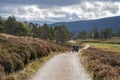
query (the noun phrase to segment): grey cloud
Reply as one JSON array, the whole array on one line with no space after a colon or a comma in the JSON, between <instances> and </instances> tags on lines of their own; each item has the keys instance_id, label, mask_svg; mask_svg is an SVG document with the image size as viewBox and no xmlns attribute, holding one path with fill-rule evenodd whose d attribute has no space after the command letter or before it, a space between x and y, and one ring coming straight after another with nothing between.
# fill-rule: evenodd
<instances>
[{"instance_id":1,"label":"grey cloud","mask_svg":"<svg viewBox=\"0 0 120 80\"><path fill-rule=\"evenodd\" d=\"M109 5L108 6L104 6L102 10L105 10L110 12L114 14L115 13L119 10L118 6L114 5L113 6Z\"/></svg>"},{"instance_id":2,"label":"grey cloud","mask_svg":"<svg viewBox=\"0 0 120 80\"><path fill-rule=\"evenodd\" d=\"M28 12L22 8L18 8L17 11L18 9L18 14L19 12L22 16L22 14L26 14Z\"/></svg>"},{"instance_id":3,"label":"grey cloud","mask_svg":"<svg viewBox=\"0 0 120 80\"><path fill-rule=\"evenodd\" d=\"M109 1L114 2L119 1L120 1L120 0L85 0L88 1L106 1L104 2Z\"/></svg>"},{"instance_id":4,"label":"grey cloud","mask_svg":"<svg viewBox=\"0 0 120 80\"><path fill-rule=\"evenodd\" d=\"M104 4L108 2L102 2L103 1L111 1L110 3L115 3L113 2L115 1L119 1L118 0L114 0L114 1L113 0L28 0L30 1L26 0L1 0L0 3L1 4L0 7L0 16L7 17L5 16L10 16L11 14L13 15L17 15L16 17L20 20L27 20L28 17L31 20L37 20L58 21L56 22L61 21L69 21L82 20L95 18L108 16L107 15L107 13L111 13L115 15L116 15L119 10L120 10L118 5L108 5ZM86 1L90 2L93 6L94 7L88 7L86 6L84 1ZM103 3L104 6L102 6L98 4L97 4L93 1L99 1ZM34 8L31 8L25 9L26 5L28 7L32 6L33 4ZM59 17L58 15L66 15L62 17L62 16ZM62 10L63 7L67 8L65 10L64 9ZM66 10L67 10L67 9L71 11L64 11ZM81 9L81 11L78 10ZM45 18L40 18L43 17ZM36 9L37 7L37 11Z\"/></svg>"},{"instance_id":5,"label":"grey cloud","mask_svg":"<svg viewBox=\"0 0 120 80\"><path fill-rule=\"evenodd\" d=\"M92 3L93 7L87 7L84 3L80 5L80 7L83 11L84 13L88 13L95 12L93 13L97 16L95 17L104 15L106 14L101 12L107 11L113 14L117 13L119 10L119 9L118 5L114 5L114 4L110 2L109 4L104 3L103 5L98 4L96 3ZM91 4L91 3L90 2L90 4Z\"/></svg>"},{"instance_id":6,"label":"grey cloud","mask_svg":"<svg viewBox=\"0 0 120 80\"><path fill-rule=\"evenodd\" d=\"M56 15L62 15L66 13L64 12L58 11L54 11L52 12Z\"/></svg>"},{"instance_id":7,"label":"grey cloud","mask_svg":"<svg viewBox=\"0 0 120 80\"><path fill-rule=\"evenodd\" d=\"M64 13L65 15L65 17L51 17L53 18L46 17L47 20L50 20L56 22L64 22L73 21L80 20L80 18L75 14ZM71 18L73 19L70 19Z\"/></svg>"},{"instance_id":8,"label":"grey cloud","mask_svg":"<svg viewBox=\"0 0 120 80\"><path fill-rule=\"evenodd\" d=\"M27 5L30 5L30 4L43 5L44 7L46 6L49 5L49 8L50 6L67 6L67 5L74 5L74 4L78 4L82 2L86 2L86 1L112 1L112 2L115 2L115 1L120 1L120 0L0 0L0 4L27 4ZM44 6L44 5L46 5Z\"/></svg>"},{"instance_id":9,"label":"grey cloud","mask_svg":"<svg viewBox=\"0 0 120 80\"><path fill-rule=\"evenodd\" d=\"M86 5L85 4L81 4L80 7L80 8L86 12L86 11L89 12L97 10L96 9L95 5L93 8L86 7Z\"/></svg>"},{"instance_id":10,"label":"grey cloud","mask_svg":"<svg viewBox=\"0 0 120 80\"><path fill-rule=\"evenodd\" d=\"M69 21L71 17L72 19L73 20L79 20L80 19L77 14L73 13L75 14L66 14L66 19L69 19Z\"/></svg>"},{"instance_id":11,"label":"grey cloud","mask_svg":"<svg viewBox=\"0 0 120 80\"><path fill-rule=\"evenodd\" d=\"M7 4L5 3L14 4L33 4L40 5L44 5L55 6L53 5L59 6L63 6L75 4L79 3L83 0L1 0L0 3L4 4L2 3Z\"/></svg>"},{"instance_id":12,"label":"grey cloud","mask_svg":"<svg viewBox=\"0 0 120 80\"><path fill-rule=\"evenodd\" d=\"M0 14L10 14L15 12L14 9L12 9L1 7L0 10Z\"/></svg>"}]
</instances>

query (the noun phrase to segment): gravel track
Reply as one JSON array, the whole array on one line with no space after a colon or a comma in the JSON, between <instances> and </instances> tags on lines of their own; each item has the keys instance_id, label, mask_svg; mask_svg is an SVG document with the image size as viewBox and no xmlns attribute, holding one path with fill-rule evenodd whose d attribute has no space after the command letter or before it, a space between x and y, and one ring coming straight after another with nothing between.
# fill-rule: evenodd
<instances>
[{"instance_id":1,"label":"gravel track","mask_svg":"<svg viewBox=\"0 0 120 80\"><path fill-rule=\"evenodd\" d=\"M78 53L72 52L71 53L61 54L54 57L47 62L43 67L38 70L38 72L29 79L27 80L92 80L89 76L87 72L85 70L80 60L80 56L79 58ZM86 49L90 46L88 45L86 46L80 50L81 51L82 49Z\"/></svg>"}]
</instances>

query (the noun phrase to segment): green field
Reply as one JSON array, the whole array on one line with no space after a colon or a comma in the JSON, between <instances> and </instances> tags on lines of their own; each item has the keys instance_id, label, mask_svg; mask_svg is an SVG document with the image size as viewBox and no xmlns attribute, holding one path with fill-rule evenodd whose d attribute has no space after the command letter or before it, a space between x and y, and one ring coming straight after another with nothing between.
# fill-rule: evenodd
<instances>
[{"instance_id":1,"label":"green field","mask_svg":"<svg viewBox=\"0 0 120 80\"><path fill-rule=\"evenodd\" d=\"M120 52L120 44L116 44L106 43L100 43L89 42L85 44L88 44L93 47L99 48L107 50L113 51L117 52L115 51Z\"/></svg>"}]
</instances>

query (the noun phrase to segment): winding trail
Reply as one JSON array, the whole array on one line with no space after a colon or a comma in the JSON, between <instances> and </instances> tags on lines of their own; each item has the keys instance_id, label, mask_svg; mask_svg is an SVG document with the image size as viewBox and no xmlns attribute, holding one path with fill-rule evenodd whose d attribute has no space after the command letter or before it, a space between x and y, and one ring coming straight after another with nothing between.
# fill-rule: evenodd
<instances>
[{"instance_id":1,"label":"winding trail","mask_svg":"<svg viewBox=\"0 0 120 80\"><path fill-rule=\"evenodd\" d=\"M85 70L80 60L80 56L79 58L78 53L76 53L70 52L72 53L62 54L58 55L54 57L50 60L40 69L38 71L34 76L29 79L30 80L92 80L89 76L87 72ZM80 50L81 51L82 49L86 49L90 46L88 45L86 45L85 47Z\"/></svg>"}]
</instances>

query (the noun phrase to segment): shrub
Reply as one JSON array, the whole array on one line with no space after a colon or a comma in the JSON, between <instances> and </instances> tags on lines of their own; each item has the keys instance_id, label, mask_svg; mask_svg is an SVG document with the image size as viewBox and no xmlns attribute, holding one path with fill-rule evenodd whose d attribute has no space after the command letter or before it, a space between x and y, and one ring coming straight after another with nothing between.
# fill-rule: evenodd
<instances>
[{"instance_id":1,"label":"shrub","mask_svg":"<svg viewBox=\"0 0 120 80\"><path fill-rule=\"evenodd\" d=\"M0 72L4 72L4 68L0 65Z\"/></svg>"},{"instance_id":2,"label":"shrub","mask_svg":"<svg viewBox=\"0 0 120 80\"><path fill-rule=\"evenodd\" d=\"M92 72L93 80L119 80L120 76L120 62L119 64L120 60L120 56L119 53L117 53L109 51L105 51L101 49L94 48L90 48L86 50L83 50L82 53L82 57L84 58L83 60L86 65L87 63L87 68L90 72L91 74Z\"/></svg>"},{"instance_id":3,"label":"shrub","mask_svg":"<svg viewBox=\"0 0 120 80\"><path fill-rule=\"evenodd\" d=\"M8 73L13 72L14 68L14 64L12 60L9 58L5 58L2 63L2 67L3 66L6 73Z\"/></svg>"},{"instance_id":4,"label":"shrub","mask_svg":"<svg viewBox=\"0 0 120 80\"><path fill-rule=\"evenodd\" d=\"M12 58L14 65L14 69L15 71L20 70L24 68L24 64L23 63L20 59L15 56L12 56Z\"/></svg>"},{"instance_id":5,"label":"shrub","mask_svg":"<svg viewBox=\"0 0 120 80\"><path fill-rule=\"evenodd\" d=\"M0 65L0 78L1 80L5 80L4 68Z\"/></svg>"},{"instance_id":6,"label":"shrub","mask_svg":"<svg viewBox=\"0 0 120 80\"><path fill-rule=\"evenodd\" d=\"M31 60L35 60L37 58L37 54L33 52L32 51L29 59Z\"/></svg>"},{"instance_id":7,"label":"shrub","mask_svg":"<svg viewBox=\"0 0 120 80\"><path fill-rule=\"evenodd\" d=\"M3 72L8 73L6 74L10 73L23 69L28 63L36 59L38 59L42 57L47 56L49 54L50 54L51 51L55 51L57 50L59 51L64 49L54 43L50 42L47 42L37 38L27 37L20 37L9 35L4 34L0 34L0 64L4 70Z\"/></svg>"}]
</instances>

